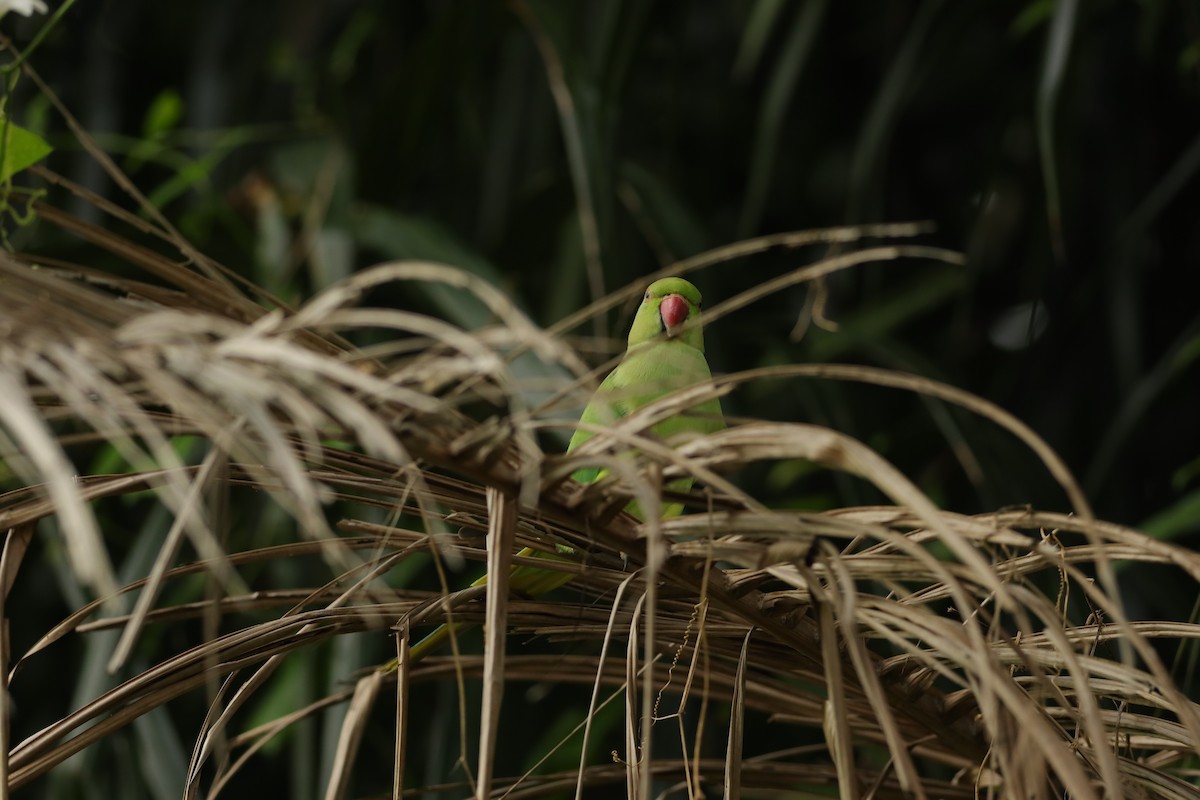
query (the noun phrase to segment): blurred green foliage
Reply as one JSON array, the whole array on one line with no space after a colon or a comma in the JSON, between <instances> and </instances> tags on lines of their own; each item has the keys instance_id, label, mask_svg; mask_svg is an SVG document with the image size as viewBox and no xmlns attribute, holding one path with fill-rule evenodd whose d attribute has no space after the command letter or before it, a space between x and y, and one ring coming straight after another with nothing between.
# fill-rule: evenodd
<instances>
[{"instance_id":1,"label":"blurred green foliage","mask_svg":"<svg viewBox=\"0 0 1200 800\"><path fill-rule=\"evenodd\" d=\"M1200 204L1200 6L1166 0L966 3L921 0L881 4L771 1L680 4L632 0L478 2L474 0L288 0L184 2L115 1L77 4L40 44L32 64L96 140L199 248L292 304L369 263L416 257L455 263L496 283L543 326L673 260L756 234L862 222L932 220L937 230L927 240L968 254L965 269L909 261L866 267L832 278L825 313L838 330L807 324L806 288L783 291L708 328L709 361L717 373L774 364L830 360L875 364L936 378L994 400L1044 435L1082 479L1099 516L1191 542L1200 526L1196 352L1200 344L1200 306L1187 280L1200 256L1195 210ZM726 415L819 422L849 433L879 449L944 507L971 513L1017 503L1062 509L1062 493L1030 452L991 424L905 393L863 386L791 381L749 385L726 400ZM820 508L881 501L867 485L789 463L739 478L770 505ZM26 79L7 98L7 111L55 146L48 166L102 195L130 206ZM708 306L828 252L772 252L714 267L695 276ZM1195 587L1128 578L1128 602L1164 619L1188 615ZM393 290L386 302L435 311L468 328L486 319L453 292ZM48 225L12 233L18 248L88 263L97 257ZM574 332L599 358L619 351L630 308ZM273 715L284 691L296 705L326 692L327 674L292 673L262 700ZM295 758L292 797L312 797L315 761ZM91 205L59 191L53 199L86 219L98 219ZM141 539L131 527L125 567L137 575ZM440 720L430 730L452 749L454 722ZM37 18L15 22L18 44L38 30ZM75 785L66 796L112 796ZM286 524L283 516L257 525L264 534ZM50 613L62 606L39 589ZM315 745L298 734L295 753Z\"/></svg>"}]
</instances>

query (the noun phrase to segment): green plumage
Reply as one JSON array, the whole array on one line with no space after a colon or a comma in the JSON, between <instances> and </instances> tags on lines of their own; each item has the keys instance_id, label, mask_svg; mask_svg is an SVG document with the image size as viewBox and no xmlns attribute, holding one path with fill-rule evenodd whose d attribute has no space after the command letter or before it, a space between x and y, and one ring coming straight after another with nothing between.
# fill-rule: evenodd
<instances>
[{"instance_id":1,"label":"green plumage","mask_svg":"<svg viewBox=\"0 0 1200 800\"><path fill-rule=\"evenodd\" d=\"M700 315L701 295L691 283L679 278L664 278L649 286L630 330L627 352L619 365L605 378L582 413L581 422L605 427L663 397L688 386L711 381L711 374L705 358L702 329L695 319ZM667 443L677 443L687 437L707 434L724 428L719 402L715 397L682 414L677 414L650 427L649 434ZM540 596L569 582L572 574L519 564L512 569L509 582L513 592L528 597ZM410 656L414 661L440 644L452 630L444 624L411 648ZM571 477L582 484L597 481L603 473L591 467L575 472ZM596 434L582 428L575 431L566 450L568 454ZM670 482L667 488L677 492L687 491L694 481L689 477ZM682 504L668 503L662 506L663 518L681 514ZM526 548L517 555L552 558L556 556ZM642 512L634 501L625 509L642 520ZM488 582L485 574L471 585L478 586Z\"/></svg>"},{"instance_id":2,"label":"green plumage","mask_svg":"<svg viewBox=\"0 0 1200 800\"><path fill-rule=\"evenodd\" d=\"M655 282L648 289L631 328L626 355L618 366L603 381L581 416L581 422L597 425L609 425L675 391L697 384L711 381L711 375L704 353L703 334L700 325L691 321L700 315L701 295L693 285L681 278L667 278ZM719 401L714 398L689 411L663 420L650 428L649 434L670 443L685 435L702 435L724 428ZM667 296L680 296L687 302L687 317L677 331L667 331L660 309ZM568 454L594 435L581 427L574 433L567 450ZM581 469L571 476L578 482L591 483L600 477L599 469ZM690 489L693 480L686 478L671 483L667 488L681 492ZM682 505L665 504L662 515L667 518L681 513ZM642 515L634 502L627 509L641 520Z\"/></svg>"}]
</instances>

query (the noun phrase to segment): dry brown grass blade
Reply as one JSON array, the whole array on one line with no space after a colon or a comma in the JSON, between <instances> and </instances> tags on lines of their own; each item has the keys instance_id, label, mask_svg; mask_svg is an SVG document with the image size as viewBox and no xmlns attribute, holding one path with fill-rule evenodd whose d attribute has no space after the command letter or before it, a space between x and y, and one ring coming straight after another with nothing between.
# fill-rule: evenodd
<instances>
[{"instance_id":1,"label":"dry brown grass blade","mask_svg":"<svg viewBox=\"0 0 1200 800\"><path fill-rule=\"evenodd\" d=\"M266 313L266 309L234 291L228 284L197 273L157 252L94 224L78 218L47 204L39 203L34 206L40 219L57 226L84 241L108 251L129 264L134 265L184 292L187 302L242 322L250 322Z\"/></svg>"},{"instance_id":2,"label":"dry brown grass blade","mask_svg":"<svg viewBox=\"0 0 1200 800\"><path fill-rule=\"evenodd\" d=\"M630 798L645 798L647 794L646 787L643 783L643 772L640 728L641 716L638 712L638 690L640 686L638 654L640 642L638 620L644 609L645 596L641 595L636 602L628 629L624 676L625 698L624 741L625 745L624 760L626 791L626 796Z\"/></svg>"},{"instance_id":3,"label":"dry brown grass blade","mask_svg":"<svg viewBox=\"0 0 1200 800\"><path fill-rule=\"evenodd\" d=\"M219 615L227 633L179 653L155 651L152 667L22 741L11 753L12 785L25 786L72 754L216 676L229 676L200 729L188 790L198 796L214 753L229 751L208 788L220 792L272 735L350 695L340 690L250 731L236 731L246 701L271 680L271 666L345 633L432 625L449 619L477 624L491 613L484 659L463 650L403 666L398 675L395 795L412 739L405 727L410 681L502 684L554 675L599 702L604 687L626 695L625 763L507 780L489 760L497 723L482 724L478 792L520 797L595 792L624 778L629 796L649 796L652 787L678 785L695 794L725 780L737 737L732 721L725 758L666 759L650 748L653 728L672 718L684 748L693 734L699 747L710 706L730 710L748 726L763 718L811 740L829 721L831 751L778 752L740 760L740 791L749 798L853 774L844 788L879 796L970 796L976 787L1026 796L1099 796L1113 782L1186 797L1180 768L1198 747L1197 712L1155 650L1200 637L1197 625L1126 619L1119 596L1090 576L1114 558L1174 566L1200 579L1200 557L1127 529L1077 516L1020 510L968 517L940 510L875 452L835 430L755 421L670 448L643 435L654 421L754 380L814 377L864 381L924 394L986 416L1020 437L1075 499L1071 476L1033 433L985 402L930 381L856 367L815 365L739 374L662 399L562 459L537 449L539 431L565 422L521 403L525 386L508 365L522 348L569 375L587 376L589 367L552 333L538 329L496 289L444 265L403 261L363 273L288 314L220 304L223 282L196 285L208 311L168 293L128 300L120 281L68 280L66 269L36 270L0 256L6 288L0 307L30 324L1 345L0 369L22 393L26 418L38 418L46 456L26 470L31 481L0 497L0 525L27 524L64 511L48 488L58 479L85 513L136 491L187 517L222 516L203 488L209 483L262 490L298 522L298 536L315 537L279 550L202 551L203 561L175 567L177 531L152 580L127 586L145 599L134 615L97 616L102 601L87 604L45 634L20 664L76 633ZM816 513L769 509L724 474L780 459L800 458L870 480L897 505ZM488 568L496 575L487 604L458 605L481 591L434 593L380 589L378 578L419 553L471 560L485 555L471 537L492 525ZM348 307L387 281L437 281L475 294L495 315L496 326L469 332L405 310ZM578 563L515 559L572 573L573 596L538 602L506 597L504 556L521 545L551 550L559 543L577 550ZM300 587L254 595L237 587L244 566L299 554L319 557L323 576ZM53 451L100 439L115 442L131 474L111 477L41 474ZM645 527L620 511L632 496L652 508L664 479L695 475L708 489L689 498L698 513ZM159 586L225 565L220 594L166 606ZM870 258L945 256L941 251L883 247L805 267L779 279L790 284ZM509 653L498 667L506 630L574 646L599 643L602 655ZM160 461L176 436L201 437L227 460L228 470ZM366 353L331 345L334 333L383 329L403 344ZM332 792L346 785L362 717L350 715ZM565 479L583 463L611 466L614 478L581 488ZM170 261L85 230L133 263ZM61 285L70 302L50 328L41 296ZM1097 619L1080 620L1047 585L1094 609ZM331 534L326 518L329 503L338 502L344 540ZM677 714L657 716L653 705L667 695L680 698ZM500 411L482 422L464 412L475 402ZM1115 644L1132 642L1137 661L1112 658ZM509 505L503 514L486 512L485 493ZM699 720L682 717L700 686ZM823 595L824 636L810 603ZM726 313L762 295L760 290L733 299ZM607 655L628 631L624 659ZM380 687L364 684L357 713ZM957 785L938 780L948 770L963 772ZM825 555L812 562L813 542L824 542ZM688 660L685 682L672 671Z\"/></svg>"},{"instance_id":4,"label":"dry brown grass blade","mask_svg":"<svg viewBox=\"0 0 1200 800\"><path fill-rule=\"evenodd\" d=\"M145 587L138 595L128 622L109 661L108 669L113 674L124 664L132 652L136 639L159 596L165 577L177 555L187 526L187 521L195 516L206 484L215 466L223 461L222 450L214 449L206 456L189 493L179 511L156 558ZM233 573L221 552L214 561L214 570L223 576L227 583L235 583L231 580Z\"/></svg>"},{"instance_id":5,"label":"dry brown grass blade","mask_svg":"<svg viewBox=\"0 0 1200 800\"><path fill-rule=\"evenodd\" d=\"M179 233L162 212L143 195L137 187L116 165L104 150L98 146L90 134L79 123L62 102L57 95L41 78L28 61L21 60L21 71L36 84L41 95L49 100L70 129L75 139L104 170L107 174L127 195L135 200L139 208L155 222L171 243L175 246L192 262L215 278L224 277L201 252Z\"/></svg>"},{"instance_id":6,"label":"dry brown grass blade","mask_svg":"<svg viewBox=\"0 0 1200 800\"><path fill-rule=\"evenodd\" d=\"M538 17L523 0L510 0L510 6L532 35L544 63L551 93L557 109L567 154L577 208L589 284L593 299L605 296L604 273L601 258L600 237L588 164L575 103L565 77L562 61L551 38L542 29ZM599 338L606 336L606 327L603 318L598 316L596 320L596 333Z\"/></svg>"},{"instance_id":7,"label":"dry brown grass blade","mask_svg":"<svg viewBox=\"0 0 1200 800\"><path fill-rule=\"evenodd\" d=\"M799 231L792 231L755 237L712 249L674 263L608 294L553 324L547 331L553 335L560 335L570 331L592 318L641 295L648 284L659 278L684 275L707 267L775 249L797 249L819 244L846 243L859 241L865 238L898 238L913 237L933 230L929 224L920 222L836 227Z\"/></svg>"},{"instance_id":8,"label":"dry brown grass blade","mask_svg":"<svg viewBox=\"0 0 1200 800\"><path fill-rule=\"evenodd\" d=\"M687 656L691 639L695 636L695 643L691 648L686 680L674 715L678 723L680 746L686 761L688 752L685 719L685 705L691 696L699 673L700 679L700 709L694 729L694 738L691 756L693 763L699 763L702 757L701 746L704 739L710 705L709 698L709 677L712 672L711 654L707 639L708 608L706 586L701 589L699 602L695 606L693 615L675 652L668 680L681 659ZM686 777L689 798L697 798L703 795L699 775L693 770L689 770ZM740 703L740 697L744 692L744 685L738 687L736 678L730 703L733 707ZM712 568L711 562L705 564L706 573ZM663 693L669 687L663 687ZM657 711L654 717L659 718Z\"/></svg>"},{"instance_id":9,"label":"dry brown grass blade","mask_svg":"<svg viewBox=\"0 0 1200 800\"><path fill-rule=\"evenodd\" d=\"M543 766L544 762L569 743L570 739L587 728L591 724L595 710L604 708L624 695L626 687L620 686L601 702L593 707L593 713L590 713L557 743L554 748L548 751L521 776L514 779L508 779L504 781L507 785L503 792L498 794L498 800L503 800L514 792L522 788L525 781L531 779L535 782L538 780L536 773ZM575 787L577 799L584 789L584 785L581 781ZM582 763L580 767L580 777L586 770L586 763Z\"/></svg>"},{"instance_id":10,"label":"dry brown grass blade","mask_svg":"<svg viewBox=\"0 0 1200 800\"><path fill-rule=\"evenodd\" d=\"M249 744L243 752L219 774L213 782L208 797L218 798L225 787L252 758L258 752L274 738L284 732L294 723L311 715L315 712L347 701L354 695L351 689L327 696L312 704L231 738L229 744L231 751L237 748ZM189 785L185 791L185 796L195 796L198 790Z\"/></svg>"},{"instance_id":11,"label":"dry brown grass blade","mask_svg":"<svg viewBox=\"0 0 1200 800\"><path fill-rule=\"evenodd\" d=\"M848 715L846 696L842 665L838 645L839 638L831 602L833 598L827 597L819 600L817 606L827 697L824 704L823 725L825 740L837 774L837 786L841 800L856 800L860 795L859 782L854 762L853 743Z\"/></svg>"},{"instance_id":12,"label":"dry brown grass blade","mask_svg":"<svg viewBox=\"0 0 1200 800\"><path fill-rule=\"evenodd\" d=\"M136 312L131 303L113 302L113 298L80 281L71 280L67 275L35 269L6 252L0 251L0 273L5 279L5 293L0 298L3 302L10 346L35 341L34 337L64 330L88 340L100 338L110 333L111 329L130 318ZM58 318L49 318L44 315L47 295L53 296L69 310Z\"/></svg>"},{"instance_id":13,"label":"dry brown grass blade","mask_svg":"<svg viewBox=\"0 0 1200 800\"><path fill-rule=\"evenodd\" d=\"M836 364L799 364L757 369L721 376L715 380L718 385L728 383L740 384L761 379L779 379L791 377L819 377L860 382L901 389L937 398L957 405L992 421L1014 434L1040 458L1055 479L1063 488L1072 506L1084 520L1090 520L1093 516L1089 505L1072 473L1048 444L1026 424L992 402L964 390L924 377L869 366Z\"/></svg>"},{"instance_id":14,"label":"dry brown grass blade","mask_svg":"<svg viewBox=\"0 0 1200 800\"><path fill-rule=\"evenodd\" d=\"M109 602L109 598L102 598L83 605L45 634L25 653L13 668L13 674L20 668L22 663L70 633L95 631L126 624L129 617L120 615L89 622L85 621L96 614ZM228 562L235 566L319 553L328 546L328 542L299 542L228 555ZM227 602L234 606L245 602L252 607L260 602L276 605L294 606L297 600L312 596L311 590L300 590L300 597L288 591L277 595L256 593L248 598L230 598ZM194 617L202 611L200 606L190 604L179 607L155 610L148 618L157 621ZM216 566L209 562L193 562L169 570L164 577L170 579L207 572ZM379 542L375 538L338 539L339 545L354 549L366 550L377 547ZM121 588L120 594L127 594L146 585L147 578L136 581Z\"/></svg>"},{"instance_id":15,"label":"dry brown grass blade","mask_svg":"<svg viewBox=\"0 0 1200 800\"><path fill-rule=\"evenodd\" d=\"M857 475L871 482L901 506L912 509L960 560L974 570L979 580L994 591L1003 592L1003 587L984 559L964 537L944 523L940 513L924 495L897 470L872 450L849 437L822 427L809 425L754 423L731 428L682 446L681 453L710 467L720 466L723 459L740 463L770 459L800 458ZM963 617L970 617L970 604L962 598Z\"/></svg>"},{"instance_id":16,"label":"dry brown grass blade","mask_svg":"<svg viewBox=\"0 0 1200 800\"><path fill-rule=\"evenodd\" d=\"M0 603L7 599L11 590L19 569L33 536L34 530L33 524L26 522L10 528L6 532L2 555L0 555ZM0 664L8 664L7 659L0 660Z\"/></svg>"},{"instance_id":17,"label":"dry brown grass blade","mask_svg":"<svg viewBox=\"0 0 1200 800\"><path fill-rule=\"evenodd\" d=\"M487 493L489 513L488 559L488 583L485 631L485 654L482 703L479 715L480 729L476 792L477 800L484 800L490 795L492 786L496 743L499 735L500 712L506 679L504 671L508 607L508 577L510 573L518 509L515 499L489 486Z\"/></svg>"},{"instance_id":18,"label":"dry brown grass blade","mask_svg":"<svg viewBox=\"0 0 1200 800\"><path fill-rule=\"evenodd\" d=\"M7 607L7 599L20 564L23 559L33 534L33 525L26 524L8 529L0 558L0 668L8 665L11 659L9 639L9 617ZM7 669L0 673L0 800L8 800L9 772L8 756L10 744L10 711L11 707Z\"/></svg>"},{"instance_id":19,"label":"dry brown grass blade","mask_svg":"<svg viewBox=\"0 0 1200 800\"><path fill-rule=\"evenodd\" d=\"M0 395L7 399L0 409L0 450L8 454L6 460L11 468L29 484L41 486L60 517L71 563L83 582L100 594L113 595L117 585L111 563L95 518L81 497L73 479L74 469L58 446L53 433L29 400L26 389L17 378L0 367Z\"/></svg>"},{"instance_id":20,"label":"dry brown grass blade","mask_svg":"<svg viewBox=\"0 0 1200 800\"><path fill-rule=\"evenodd\" d=\"M264 685L288 654L286 650L272 655L231 695L228 703L223 705L229 680L213 700L189 767L189 786L195 786L199 778L200 770L216 749L224 745L224 737L234 715L241 709L254 693ZM324 606L323 611L334 612L346 610L357 614L357 607L351 606L351 601L365 594L369 596L368 585L381 573L386 571L398 560L421 548L421 544L411 544L406 548L388 557L363 563L329 581L326 585L310 593L305 599L280 618L281 623L291 618L312 613L304 611L309 602L357 576L356 580L348 587L339 592ZM366 627L380 627L380 620L374 613L378 606L368 606L363 609L360 622ZM320 630L327 620L319 619L299 627L296 635L298 639ZM211 672L217 668L217 659L211 656L207 667ZM401 606L403 612L409 611L409 607Z\"/></svg>"},{"instance_id":21,"label":"dry brown grass blade","mask_svg":"<svg viewBox=\"0 0 1200 800\"><path fill-rule=\"evenodd\" d=\"M826 258L814 264L763 282L735 297L724 300L713 308L705 311L703 324L707 325L750 304L792 285L816 280L839 271L863 264L874 262L888 263L908 258L937 261L953 265L962 265L966 261L961 253L942 248L918 245L892 245L869 248Z\"/></svg>"},{"instance_id":22,"label":"dry brown grass blade","mask_svg":"<svg viewBox=\"0 0 1200 800\"><path fill-rule=\"evenodd\" d=\"M824 599L821 609L823 630L828 623L831 634L839 630L852 664L869 703L874 711L902 789L920 799L926 796L910 754L911 743L905 741L895 718L883 687L879 681L874 662L857 627L857 598L854 583L840 559L826 552L825 565L829 568L831 581L830 592ZM837 610L837 628L825 620L826 607Z\"/></svg>"},{"instance_id":23,"label":"dry brown grass blade","mask_svg":"<svg viewBox=\"0 0 1200 800\"><path fill-rule=\"evenodd\" d=\"M341 632L372 629L383 630L395 618L409 609L407 603L395 606L383 605L369 608L320 609L277 620L272 620L220 637L167 660L124 683L17 745L12 751L13 785L20 786L89 744L123 726L135 718L179 695L202 686L208 678L206 666L215 663L221 675L311 646Z\"/></svg>"},{"instance_id":24,"label":"dry brown grass blade","mask_svg":"<svg viewBox=\"0 0 1200 800\"><path fill-rule=\"evenodd\" d=\"M581 800L584 784L583 777L587 767L586 759L592 726L598 706L598 699L603 680L604 668L617 624L617 611L622 605L627 591L635 579L633 574L620 581L614 592L611 606L612 612L608 615L604 630L597 667L585 720L575 796L576 800ZM632 688L627 684L621 687L621 693L627 697Z\"/></svg>"},{"instance_id":25,"label":"dry brown grass blade","mask_svg":"<svg viewBox=\"0 0 1200 800\"><path fill-rule=\"evenodd\" d=\"M920 226L899 225L858 228L842 228L811 232L797 232L757 238L699 255L682 263L679 270L665 270L631 284L602 301L596 302L548 329L549 334L556 336L577 326L583 321L643 292L648 280L665 275L681 275L688 271L775 247L796 247L826 241L823 237L855 239L875 235L913 236L924 231ZM962 255L953 251L923 246L890 246L873 248L832 257L792 271L707 309L702 322L698 319L685 324L697 326L709 323L791 285L819 280L830 274L869 262L889 262L904 258L929 259L957 265L963 263ZM612 369L621 358L617 355L589 371L575 372L580 378L551 395L536 411L542 411L554 407L585 384L594 389L597 378Z\"/></svg>"},{"instance_id":26,"label":"dry brown grass blade","mask_svg":"<svg viewBox=\"0 0 1200 800\"><path fill-rule=\"evenodd\" d=\"M408 626L404 623L396 639L397 678L395 712L394 757L392 787L392 800L399 800L403 795L403 783L409 739L408 710L410 703L410 677L411 665L409 659L409 650L410 632Z\"/></svg>"},{"instance_id":27,"label":"dry brown grass blade","mask_svg":"<svg viewBox=\"0 0 1200 800\"><path fill-rule=\"evenodd\" d=\"M354 764L362 741L365 736L368 715L382 687L384 676L379 672L372 672L357 682L351 702L343 721L331 774L324 794L325 800L340 800L346 796L349 789Z\"/></svg>"},{"instance_id":28,"label":"dry brown grass blade","mask_svg":"<svg viewBox=\"0 0 1200 800\"><path fill-rule=\"evenodd\" d=\"M753 630L747 632L739 659L730 710L730 724L726 750L725 770L723 790L725 800L735 800L741 796L741 773L743 762L743 746L746 711L744 701L746 682L747 656Z\"/></svg>"},{"instance_id":29,"label":"dry brown grass blade","mask_svg":"<svg viewBox=\"0 0 1200 800\"><path fill-rule=\"evenodd\" d=\"M178 233L160 229L144 218L128 211L120 206L41 164L29 167L29 172L48 183L60 186L89 205L101 211L108 217L177 248L178 244ZM249 294L272 307L287 309L288 305L282 300L235 271L210 261L211 266L220 271L231 283L239 286ZM147 296L153 299L162 289L151 284L134 284L127 279L72 265L88 277L122 287L137 286L130 294L134 296ZM176 297L171 305L187 303L187 297ZM49 208L61 215L62 211L43 204L42 209Z\"/></svg>"}]
</instances>

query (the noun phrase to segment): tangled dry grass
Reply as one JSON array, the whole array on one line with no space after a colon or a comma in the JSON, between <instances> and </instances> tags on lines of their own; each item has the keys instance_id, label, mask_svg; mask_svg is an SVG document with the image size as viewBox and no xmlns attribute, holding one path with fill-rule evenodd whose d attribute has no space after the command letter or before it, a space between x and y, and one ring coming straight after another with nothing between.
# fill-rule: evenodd
<instances>
[{"instance_id":1,"label":"tangled dry grass","mask_svg":"<svg viewBox=\"0 0 1200 800\"><path fill-rule=\"evenodd\" d=\"M843 797L1197 797L1191 768L1200 743L1200 715L1162 655L1200 634L1200 626L1130 618L1118 599L1114 564L1133 561L1169 564L1200 579L1200 557L1093 517L1069 473L1034 433L987 402L922 378L853 366L801 365L724 376L648 407L565 458L542 450L548 431L570 431L578 409L608 364L592 368L563 335L643 289L636 285L543 331L493 287L464 271L433 263L390 263L365 271L292 310L206 260L169 229L99 203L129 234L116 234L46 206L37 215L116 258L121 269L99 269L13 254L0 254L0 453L9 487L0 498L5 619L22 611L22 597L10 594L36 531L62 541L78 584L92 598L22 651L3 653L15 706L26 705L21 676L70 638L119 631L108 664L124 681L17 741L8 741L12 703L3 704L3 791L20 790L97 741L122 735L132 721L184 695L203 695L209 711L195 727L184 797L218 797L281 731L332 706L348 704L325 796L349 796L373 714L391 720L396 795L420 724L410 716L416 686L453 682L479 736L474 762L439 788L450 796L561 797L623 785L628 796L802 797L834 790ZM640 435L654 420L754 381L859 380L932 396L987 416L1035 449L1074 507L1064 513L1012 508L970 517L939 509L913 483L863 443L822 427L751 419L672 449ZM624 746L617 759L581 760L577 770L501 775L494 760L505 687L551 675L592 692L573 741L586 740L600 706L623 706ZM248 724L244 711L287 659L303 659L325 642L360 631L397 632L399 670L360 672L346 688L264 723ZM746 242L672 266L676 275L765 249L838 241L849 249L707 310L719 318L780 287L860 264L911 257L956 261L954 254L906 243L916 225L797 233ZM767 508L735 482L748 464L799 458L871 481L893 505L817 513ZM97 509L149 493L166 512L157 553L145 575L124 585L112 563L113 517ZM373 290L403 282L442 283L485 307L492 322L472 331L412 310L369 305ZM572 592L535 601L508 597L503 577L517 547L552 548L568 544L581 558L539 565L573 572ZM409 637L447 619L487 623L481 656L466 642L415 664L404 657ZM230 495L248 488L294 521L292 541L264 546L230 509ZM700 479L683 517L641 525L620 511L632 496L646 509L661 501L661 485L683 472ZM328 574L324 584L252 589L247 569L303 556L319 557ZM172 651L163 639L144 669L131 658L153 627L192 621L205 634ZM426 553L447 590L394 589L387 576ZM112 446L121 470L81 475L74 452L99 442ZM486 561L493 582L458 591L444 569L465 560ZM770 725L779 749L744 756L747 726ZM583 464L605 464L614 477L584 488L566 478ZM207 576L205 596L178 604L171 589L195 575ZM533 637L547 640L550 652L527 653L513 645ZM463 687L480 686L477 706Z\"/></svg>"}]
</instances>

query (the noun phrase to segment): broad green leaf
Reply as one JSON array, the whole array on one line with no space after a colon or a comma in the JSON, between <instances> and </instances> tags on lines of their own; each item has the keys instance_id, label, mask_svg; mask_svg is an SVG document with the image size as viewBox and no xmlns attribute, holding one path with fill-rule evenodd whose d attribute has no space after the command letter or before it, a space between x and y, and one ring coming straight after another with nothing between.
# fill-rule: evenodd
<instances>
[{"instance_id":1,"label":"broad green leaf","mask_svg":"<svg viewBox=\"0 0 1200 800\"><path fill-rule=\"evenodd\" d=\"M0 165L0 181L8 181L17 173L45 158L53 149L46 141L36 134L5 119L1 124L3 125L3 161Z\"/></svg>"}]
</instances>

